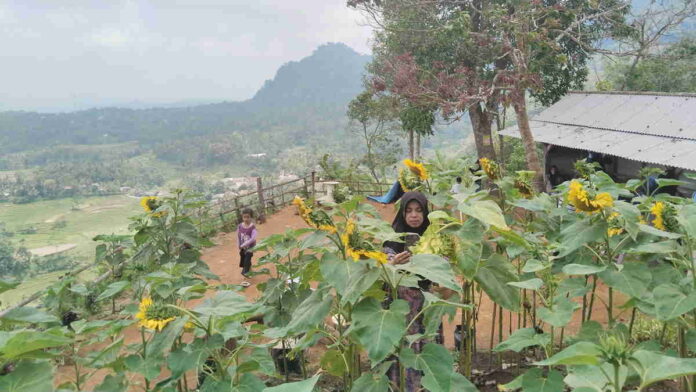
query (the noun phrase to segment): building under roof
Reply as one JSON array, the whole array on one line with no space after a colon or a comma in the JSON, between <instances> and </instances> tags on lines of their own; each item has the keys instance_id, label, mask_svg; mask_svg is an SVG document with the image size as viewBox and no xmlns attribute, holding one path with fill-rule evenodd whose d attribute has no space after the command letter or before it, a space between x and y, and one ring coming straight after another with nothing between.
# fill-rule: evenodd
<instances>
[{"instance_id":1,"label":"building under roof","mask_svg":"<svg viewBox=\"0 0 696 392\"><path fill-rule=\"evenodd\" d=\"M530 127L536 141L547 145L546 167L550 165L554 157L561 159L565 156L572 156L573 160L587 157L588 152L607 157L605 170L620 180L635 176L640 167L647 165L662 167L676 172L691 171L696 171L696 94L615 92L571 92L559 101L530 119ZM517 125L501 130L502 135L520 138Z\"/></svg>"}]
</instances>

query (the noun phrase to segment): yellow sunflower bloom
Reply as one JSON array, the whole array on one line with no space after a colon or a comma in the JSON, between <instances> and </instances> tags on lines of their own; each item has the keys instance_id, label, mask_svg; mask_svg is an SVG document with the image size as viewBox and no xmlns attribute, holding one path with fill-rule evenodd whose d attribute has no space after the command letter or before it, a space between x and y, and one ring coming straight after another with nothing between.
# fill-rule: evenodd
<instances>
[{"instance_id":1,"label":"yellow sunflower bloom","mask_svg":"<svg viewBox=\"0 0 696 392\"><path fill-rule=\"evenodd\" d=\"M154 212L156 210L161 206L161 202L157 197L151 196L147 196L140 199L140 203L144 210L152 216L155 217L161 217L166 215L166 211Z\"/></svg>"},{"instance_id":2,"label":"yellow sunflower bloom","mask_svg":"<svg viewBox=\"0 0 696 392\"><path fill-rule=\"evenodd\" d=\"M375 259L378 263L383 264L387 263L387 256L385 253L378 251L370 250L362 248L365 244L361 242L359 235L355 230L356 226L353 220L349 219L346 223L345 231L340 236L346 254L346 258L352 259L356 261L363 259Z\"/></svg>"},{"instance_id":3,"label":"yellow sunflower bloom","mask_svg":"<svg viewBox=\"0 0 696 392\"><path fill-rule=\"evenodd\" d=\"M415 175L422 181L429 179L429 175L423 164L415 162L410 159L405 159L403 162L406 167Z\"/></svg>"},{"instance_id":4,"label":"yellow sunflower bloom","mask_svg":"<svg viewBox=\"0 0 696 392\"><path fill-rule=\"evenodd\" d=\"M613 237L614 235L618 235L622 233L623 233L624 229L622 228L609 228L607 231L607 233L609 237Z\"/></svg>"},{"instance_id":5,"label":"yellow sunflower bloom","mask_svg":"<svg viewBox=\"0 0 696 392\"><path fill-rule=\"evenodd\" d=\"M386 264L388 261L388 257L385 253L377 251L363 251L361 254L367 258L375 260L379 263L382 264Z\"/></svg>"},{"instance_id":6,"label":"yellow sunflower bloom","mask_svg":"<svg viewBox=\"0 0 696 392\"><path fill-rule=\"evenodd\" d=\"M654 217L652 222L654 227L660 230L666 230L664 222L663 211L664 213L665 206L663 202L657 202L653 204L650 210L651 213Z\"/></svg>"},{"instance_id":7,"label":"yellow sunflower bloom","mask_svg":"<svg viewBox=\"0 0 696 392\"><path fill-rule=\"evenodd\" d=\"M499 169L497 164L493 161L485 157L478 159L482 169L490 180L497 180L499 177Z\"/></svg>"},{"instance_id":8,"label":"yellow sunflower bloom","mask_svg":"<svg viewBox=\"0 0 696 392\"><path fill-rule=\"evenodd\" d=\"M169 315L165 317L153 313L163 313L156 310L151 297L144 297L139 304L139 310L135 317L139 320L139 325L146 328L156 331L160 331L165 328L167 325L177 317Z\"/></svg>"},{"instance_id":9,"label":"yellow sunflower bloom","mask_svg":"<svg viewBox=\"0 0 696 392\"><path fill-rule=\"evenodd\" d=\"M606 208L613 206L613 200L610 194L605 192L597 194L594 199L591 199L589 193L585 190L583 185L579 181L573 180L570 184L568 193L566 197L567 202L574 206L577 210L589 213L593 213Z\"/></svg>"},{"instance_id":10,"label":"yellow sunflower bloom","mask_svg":"<svg viewBox=\"0 0 696 392\"><path fill-rule=\"evenodd\" d=\"M307 205L303 199L296 195L292 202L298 209L298 213L308 226L333 234L336 233L336 228L331 219L324 211L315 211Z\"/></svg>"},{"instance_id":11,"label":"yellow sunflower bloom","mask_svg":"<svg viewBox=\"0 0 696 392\"><path fill-rule=\"evenodd\" d=\"M158 198L153 196L146 196L141 198L140 203L140 204L145 211L145 212L150 213L154 211L159 207L158 202Z\"/></svg>"}]
</instances>

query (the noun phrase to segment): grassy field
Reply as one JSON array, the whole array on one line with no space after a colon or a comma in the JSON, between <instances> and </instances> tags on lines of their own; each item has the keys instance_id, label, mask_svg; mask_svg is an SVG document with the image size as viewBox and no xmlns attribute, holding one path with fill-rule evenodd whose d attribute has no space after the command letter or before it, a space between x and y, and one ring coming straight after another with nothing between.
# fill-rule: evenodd
<instances>
[{"instance_id":1,"label":"grassy field","mask_svg":"<svg viewBox=\"0 0 696 392\"><path fill-rule=\"evenodd\" d=\"M67 199L44 201L25 204L0 204L0 222L4 223L8 231L15 232L14 241L29 249L38 248L51 245L76 244L76 248L69 253L87 262L94 257L94 249L95 245L91 238L99 234L123 234L128 233L129 217L141 212L139 205L139 200L119 195L104 197L90 197L77 200ZM35 227L37 233L31 234L20 234L19 231Z\"/></svg>"},{"instance_id":2,"label":"grassy field","mask_svg":"<svg viewBox=\"0 0 696 392\"><path fill-rule=\"evenodd\" d=\"M139 200L120 195L116 196L83 198L76 201L69 199L43 201L26 204L0 204L0 222L4 223L7 230L15 233L13 241L29 249L33 249L53 245L73 244L77 246L66 253L75 256L82 262L93 262L96 243L91 239L98 234L128 234L129 217L140 213ZM1 307L15 302L54 281L60 276L61 272L54 272L29 279L16 289L7 292L0 296ZM36 234L21 234L17 232L35 227Z\"/></svg>"}]
</instances>

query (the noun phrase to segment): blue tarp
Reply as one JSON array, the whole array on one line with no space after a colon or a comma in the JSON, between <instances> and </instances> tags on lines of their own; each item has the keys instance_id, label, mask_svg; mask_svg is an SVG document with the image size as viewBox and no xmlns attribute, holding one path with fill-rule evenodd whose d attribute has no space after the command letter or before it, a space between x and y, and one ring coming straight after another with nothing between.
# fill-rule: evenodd
<instances>
[{"instance_id":1,"label":"blue tarp","mask_svg":"<svg viewBox=\"0 0 696 392\"><path fill-rule=\"evenodd\" d=\"M400 199L400 198L404 193L399 182L397 180L386 194L387 195L379 196L367 196L368 199L384 204L390 204L395 202Z\"/></svg>"}]
</instances>

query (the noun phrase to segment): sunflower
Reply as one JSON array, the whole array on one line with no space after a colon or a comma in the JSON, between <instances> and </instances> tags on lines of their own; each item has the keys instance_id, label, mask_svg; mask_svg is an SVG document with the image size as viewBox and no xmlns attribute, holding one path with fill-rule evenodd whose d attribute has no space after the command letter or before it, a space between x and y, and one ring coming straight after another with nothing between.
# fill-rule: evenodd
<instances>
[{"instance_id":1,"label":"sunflower","mask_svg":"<svg viewBox=\"0 0 696 392\"><path fill-rule=\"evenodd\" d=\"M524 198L531 198L534 194L534 190L531 184L534 176L536 172L530 171L516 171L516 177L514 183L514 187L519 191L520 195Z\"/></svg>"},{"instance_id":2,"label":"sunflower","mask_svg":"<svg viewBox=\"0 0 696 392\"><path fill-rule=\"evenodd\" d=\"M149 214L156 217L160 217L166 214L167 211L155 212L162 204L158 198L154 196L146 196L142 197L140 203L144 210Z\"/></svg>"},{"instance_id":3,"label":"sunflower","mask_svg":"<svg viewBox=\"0 0 696 392\"><path fill-rule=\"evenodd\" d=\"M302 198L296 195L292 202L293 205L297 206L298 212L308 226L333 234L336 233L336 228L333 222L326 212L319 210L316 211L309 207Z\"/></svg>"},{"instance_id":4,"label":"sunflower","mask_svg":"<svg viewBox=\"0 0 696 392\"><path fill-rule=\"evenodd\" d=\"M340 237L346 253L346 258L351 258L355 261L362 259L373 259L382 264L387 264L387 255L382 252L368 249L372 247L370 243L364 240L356 230L356 226L353 220L349 219L346 223L345 230Z\"/></svg>"},{"instance_id":5,"label":"sunflower","mask_svg":"<svg viewBox=\"0 0 696 392\"><path fill-rule=\"evenodd\" d=\"M135 317L139 320L139 325L146 328L157 331L160 331L165 328L167 324L174 320L176 317L170 309L160 304L155 304L150 297L144 297L139 304L139 311Z\"/></svg>"},{"instance_id":6,"label":"sunflower","mask_svg":"<svg viewBox=\"0 0 696 392\"><path fill-rule=\"evenodd\" d=\"M664 203L659 201L654 203L650 209L650 213L654 216L652 223L654 227L660 230L666 230L663 214L665 207Z\"/></svg>"},{"instance_id":7,"label":"sunflower","mask_svg":"<svg viewBox=\"0 0 696 392\"><path fill-rule=\"evenodd\" d=\"M484 171L488 178L492 180L497 180L500 176L498 164L493 161L489 159L484 157L479 159L479 162L483 171Z\"/></svg>"},{"instance_id":8,"label":"sunflower","mask_svg":"<svg viewBox=\"0 0 696 392\"><path fill-rule=\"evenodd\" d=\"M415 162L410 159L405 159L403 162L406 167L415 175L422 181L429 179L429 175L423 164Z\"/></svg>"},{"instance_id":9,"label":"sunflower","mask_svg":"<svg viewBox=\"0 0 696 392\"><path fill-rule=\"evenodd\" d=\"M568 193L566 198L569 203L574 206L577 210L589 213L593 213L606 208L613 206L613 200L610 194L605 192L597 194L594 198L591 198L588 192L580 181L573 180L570 184Z\"/></svg>"},{"instance_id":10,"label":"sunflower","mask_svg":"<svg viewBox=\"0 0 696 392\"><path fill-rule=\"evenodd\" d=\"M606 230L609 237L614 237L612 236L618 235L624 232L624 229L620 227L618 219L619 219L620 215L618 212L614 211L607 217L607 221L610 227Z\"/></svg>"}]
</instances>

